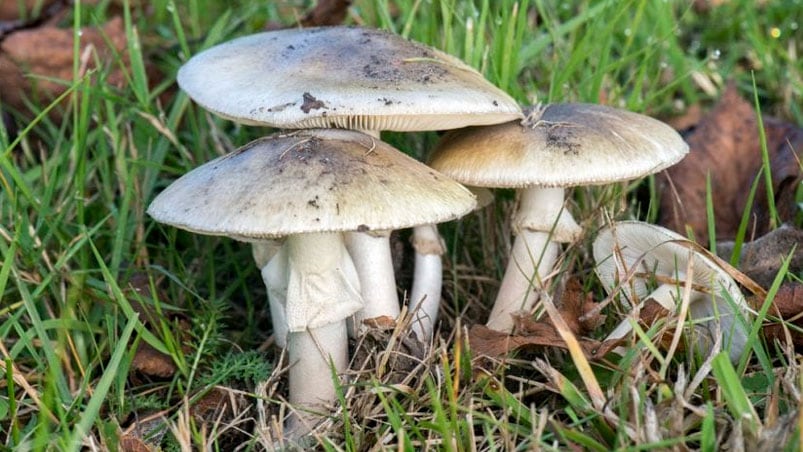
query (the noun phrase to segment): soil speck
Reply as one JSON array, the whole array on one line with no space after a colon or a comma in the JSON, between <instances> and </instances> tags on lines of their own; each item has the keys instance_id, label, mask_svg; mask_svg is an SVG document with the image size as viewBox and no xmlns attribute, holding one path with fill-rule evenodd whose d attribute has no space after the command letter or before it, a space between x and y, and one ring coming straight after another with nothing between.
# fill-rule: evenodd
<instances>
[{"instance_id":1,"label":"soil speck","mask_svg":"<svg viewBox=\"0 0 803 452\"><path fill-rule=\"evenodd\" d=\"M324 102L317 99L306 91L303 95L303 103L300 108L306 115L312 110L326 108Z\"/></svg>"}]
</instances>

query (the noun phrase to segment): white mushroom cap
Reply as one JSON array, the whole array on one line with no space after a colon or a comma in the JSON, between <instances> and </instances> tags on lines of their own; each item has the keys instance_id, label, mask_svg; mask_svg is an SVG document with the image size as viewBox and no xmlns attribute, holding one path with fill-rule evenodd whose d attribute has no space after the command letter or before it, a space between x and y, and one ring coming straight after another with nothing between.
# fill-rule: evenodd
<instances>
[{"instance_id":1,"label":"white mushroom cap","mask_svg":"<svg viewBox=\"0 0 803 452\"><path fill-rule=\"evenodd\" d=\"M640 268L630 284L624 284L621 289L631 298L644 299L650 292L647 283L653 274L668 278L682 277L686 270L691 248L689 240L674 232L662 227L638 221L620 221L600 231L593 245L594 258L597 265L596 271L603 285L608 289L612 289L636 264ZM735 281L717 264L702 254L692 250L693 260L693 276L695 285L709 290L721 297L723 288L738 304L745 304L744 297ZM682 278L678 285L683 284Z\"/></svg>"},{"instance_id":2,"label":"white mushroom cap","mask_svg":"<svg viewBox=\"0 0 803 452\"><path fill-rule=\"evenodd\" d=\"M484 79L482 75L456 58L434 49L384 31L354 27L324 27L273 31L242 37L213 47L194 56L178 72L178 83L193 99L205 108L223 117L246 124L290 128L332 127L365 130L421 131L500 123L521 117L521 110L514 100Z\"/></svg>"},{"instance_id":3,"label":"white mushroom cap","mask_svg":"<svg viewBox=\"0 0 803 452\"><path fill-rule=\"evenodd\" d=\"M730 339L732 358L738 358L744 347L747 332L741 322L733 318L733 311L725 300L725 293L745 317L751 311L737 284L722 267L701 253L693 249L689 240L665 228L638 221L621 221L601 230L593 244L593 252L596 265L596 273L608 293L636 267L635 273L632 279L622 284L621 289L630 300L645 300L654 288L648 286L649 280L660 280L655 283L677 285L680 292L687 278L686 272L689 260L692 259L692 290L708 294L703 300L692 303L690 307L692 318L701 318L713 316L715 311L710 300L716 300L718 313L723 319L722 334ZM704 322L713 337L713 322Z\"/></svg>"},{"instance_id":4,"label":"white mushroom cap","mask_svg":"<svg viewBox=\"0 0 803 452\"><path fill-rule=\"evenodd\" d=\"M688 152L688 146L670 126L647 116L606 106L589 104L557 104L525 111L528 116L523 122L515 121L488 127L473 127L449 132L442 139L432 156L430 166L467 185L519 188L530 186L557 187L603 184L636 178L657 172L681 160Z\"/></svg>"},{"instance_id":5,"label":"white mushroom cap","mask_svg":"<svg viewBox=\"0 0 803 452\"><path fill-rule=\"evenodd\" d=\"M148 213L158 221L198 233L228 236L244 240L261 239L311 232L389 230L452 220L471 211L476 204L475 197L461 185L382 142L359 132L331 129L327 130L306 130L288 134L276 134L253 142L232 153L209 162L182 176L157 196L148 208Z\"/></svg>"}]
</instances>

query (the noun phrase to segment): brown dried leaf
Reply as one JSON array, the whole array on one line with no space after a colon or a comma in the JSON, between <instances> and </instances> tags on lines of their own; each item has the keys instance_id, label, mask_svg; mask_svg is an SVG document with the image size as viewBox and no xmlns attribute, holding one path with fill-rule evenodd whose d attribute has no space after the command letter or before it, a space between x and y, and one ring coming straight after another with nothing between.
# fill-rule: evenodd
<instances>
[{"instance_id":1,"label":"brown dried leaf","mask_svg":"<svg viewBox=\"0 0 803 452\"><path fill-rule=\"evenodd\" d=\"M380 317L370 318L365 319L361 322L366 326L373 329L386 330L393 330L396 326L396 321L393 317L389 316L378 316Z\"/></svg>"},{"instance_id":2,"label":"brown dried leaf","mask_svg":"<svg viewBox=\"0 0 803 452\"><path fill-rule=\"evenodd\" d=\"M139 345L132 361L131 366L131 371L137 371L149 376L153 377L166 379L172 377L175 373L177 368L171 357L158 351L149 344L143 341Z\"/></svg>"},{"instance_id":3,"label":"brown dried leaf","mask_svg":"<svg viewBox=\"0 0 803 452\"><path fill-rule=\"evenodd\" d=\"M227 392L217 387L212 389L190 406L190 413L197 418L201 420L213 421L218 418L222 412L228 416L233 414L232 402Z\"/></svg>"},{"instance_id":4,"label":"brown dried leaf","mask_svg":"<svg viewBox=\"0 0 803 452\"><path fill-rule=\"evenodd\" d=\"M494 357L503 356L514 350L530 346L557 347L567 349L567 345L547 315L536 321L530 315L514 316L514 334L510 335L490 329L482 325L475 325L470 328L469 339L472 350L479 354ZM561 298L561 305L558 312L574 336L578 337L586 335L602 325L606 317L598 312L598 304L594 302L592 294L585 294L579 281L573 278L569 280ZM619 341L601 342L588 339L580 339L579 343L587 358L594 359L600 358L614 348Z\"/></svg>"},{"instance_id":5,"label":"brown dried leaf","mask_svg":"<svg viewBox=\"0 0 803 452\"><path fill-rule=\"evenodd\" d=\"M692 129L703 119L703 111L700 104L695 104L688 107L682 115L665 119L664 122L682 133Z\"/></svg>"},{"instance_id":6,"label":"brown dried leaf","mask_svg":"<svg viewBox=\"0 0 803 452\"><path fill-rule=\"evenodd\" d=\"M6 37L0 44L0 97L4 104L18 110L25 111L25 99L29 99L40 105L51 101L64 92L68 85L55 80L73 80L73 30L47 26L17 31ZM116 17L106 23L101 30L94 27L85 27L81 29L81 44L79 56L87 69L93 69L96 59L86 51L90 49L97 52L99 61L109 61L115 51L121 53L126 47L126 41L122 18ZM106 82L114 86L120 87L126 82L121 71L117 68L108 75Z\"/></svg>"},{"instance_id":7,"label":"brown dried leaf","mask_svg":"<svg viewBox=\"0 0 803 452\"><path fill-rule=\"evenodd\" d=\"M764 288L769 288L779 271L783 262L794 249L789 267L789 273L796 274L803 270L803 231L789 225L782 226L753 241L744 243L740 253L739 270ZM733 251L734 242L719 242L717 246L717 254L725 259L729 258Z\"/></svg>"},{"instance_id":8,"label":"brown dried leaf","mask_svg":"<svg viewBox=\"0 0 803 452\"><path fill-rule=\"evenodd\" d=\"M606 316L600 313L598 303L594 301L593 294L589 293L584 293L581 282L578 278L571 278L567 283L566 288L561 298L561 305L559 309L561 315L570 327L571 331L576 335L585 335L595 330L605 322Z\"/></svg>"},{"instance_id":9,"label":"brown dried leaf","mask_svg":"<svg viewBox=\"0 0 803 452\"><path fill-rule=\"evenodd\" d=\"M119 439L118 447L121 452L151 452L157 450L156 447L152 446L147 443L142 439L133 435L129 434L125 435Z\"/></svg>"},{"instance_id":10,"label":"brown dried leaf","mask_svg":"<svg viewBox=\"0 0 803 452\"><path fill-rule=\"evenodd\" d=\"M689 226L698 238L707 237L706 188L706 174L710 172L717 238L730 239L735 236L745 206L748 189L760 170L762 162L757 117L750 103L741 97L732 83L726 89L718 103L687 137L691 152L684 160L658 176L662 186L660 223L683 234ZM796 153L803 152L803 131L797 127L767 117L764 122L768 150L773 172L774 199L782 222L791 219L795 213L794 191L802 177ZM758 192L751 210L753 221L749 236L761 236L769 230L767 194Z\"/></svg>"},{"instance_id":11,"label":"brown dried leaf","mask_svg":"<svg viewBox=\"0 0 803 452\"><path fill-rule=\"evenodd\" d=\"M656 322L661 319L666 318L671 312L665 308L653 299L647 299L644 304L639 313L639 323L642 329L647 330ZM671 346L674 336L674 330L663 330L657 339L658 345L665 350ZM684 343L682 341L677 344L676 351L682 351L685 349Z\"/></svg>"},{"instance_id":12,"label":"brown dried leaf","mask_svg":"<svg viewBox=\"0 0 803 452\"><path fill-rule=\"evenodd\" d=\"M482 355L492 357L500 357L522 348L536 346L567 348L566 344L552 325L545 322L537 322L531 321L532 323L526 326L529 334L509 334L493 330L484 325L478 324L472 326L469 331L469 340L471 348L475 355ZM593 360L602 358L619 344L619 340L602 342L589 339L580 339L579 343L587 358Z\"/></svg>"},{"instance_id":13,"label":"brown dried leaf","mask_svg":"<svg viewBox=\"0 0 803 452\"><path fill-rule=\"evenodd\" d=\"M790 282L782 285L777 292L770 309L769 313L791 323L796 326L803 328L803 284L796 282ZM763 335L769 340L777 340L783 342L787 342L787 337L791 338L793 344L799 347L803 346L803 333L794 329L788 328L784 325L780 323L771 323L763 327ZM790 332L788 337L785 330Z\"/></svg>"},{"instance_id":14,"label":"brown dried leaf","mask_svg":"<svg viewBox=\"0 0 803 452\"><path fill-rule=\"evenodd\" d=\"M692 5L696 12L701 13L707 12L726 3L729 0L693 0Z\"/></svg>"},{"instance_id":15,"label":"brown dried leaf","mask_svg":"<svg viewBox=\"0 0 803 452\"><path fill-rule=\"evenodd\" d=\"M314 8L308 12L306 16L300 20L301 26L306 27L325 26L338 25L342 23L346 16L348 8L352 2L351 0L319 0Z\"/></svg>"},{"instance_id":16,"label":"brown dried leaf","mask_svg":"<svg viewBox=\"0 0 803 452\"><path fill-rule=\"evenodd\" d=\"M139 373L151 377L166 379L172 377L178 369L170 356L158 351L149 344L143 341L139 344L132 361L130 371ZM151 304L140 302L151 297L150 281L147 274L139 272L133 272L124 286L123 292L129 300L129 302L144 324L153 330L153 325L158 323L160 313ZM191 326L189 320L181 313L172 311L168 313L163 313L172 324L174 335L182 344L182 350L189 354L191 347L187 342L190 338L188 332ZM157 287L156 291L157 303L165 297Z\"/></svg>"}]
</instances>

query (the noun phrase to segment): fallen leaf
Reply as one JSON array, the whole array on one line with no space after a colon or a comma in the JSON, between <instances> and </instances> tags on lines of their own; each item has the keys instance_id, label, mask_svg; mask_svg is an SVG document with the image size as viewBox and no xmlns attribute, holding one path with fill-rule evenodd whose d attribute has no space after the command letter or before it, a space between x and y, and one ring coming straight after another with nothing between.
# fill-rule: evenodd
<instances>
[{"instance_id":1,"label":"fallen leaf","mask_svg":"<svg viewBox=\"0 0 803 452\"><path fill-rule=\"evenodd\" d=\"M186 354L192 350L187 342L190 338L188 332L191 326L189 320L184 314L174 311L162 311L161 315L153 305L164 299L164 294L160 291L157 283L155 294L157 300L151 300L151 294L150 280L147 274L139 272L133 272L125 284L123 292L134 310L139 316L142 321L150 330L154 330L153 326L163 318L172 323L172 330L177 339L182 345L182 349ZM141 341L134 355L130 369L132 375L139 374L154 378L167 379L172 377L178 369L172 357L157 350L146 342Z\"/></svg>"},{"instance_id":2,"label":"fallen leaf","mask_svg":"<svg viewBox=\"0 0 803 452\"><path fill-rule=\"evenodd\" d=\"M142 439L138 437L131 435L125 435L119 439L118 446L120 451L125 452L151 452L158 449L154 447L149 445Z\"/></svg>"},{"instance_id":3,"label":"fallen leaf","mask_svg":"<svg viewBox=\"0 0 803 452\"><path fill-rule=\"evenodd\" d=\"M325 26L338 25L342 23L346 16L348 8L352 2L351 0L318 0L317 5L304 16L300 22L301 26L306 27Z\"/></svg>"},{"instance_id":4,"label":"fallen leaf","mask_svg":"<svg viewBox=\"0 0 803 452\"><path fill-rule=\"evenodd\" d=\"M706 175L710 173L717 239L731 239L735 237L745 207L751 209L751 225L748 236L760 236L770 230L767 196L761 180L753 205L746 206L748 189L759 174L762 163L757 117L750 103L741 98L734 85L729 84L718 103L700 122L686 138L691 151L684 160L659 175L661 190L661 212L659 223L684 235L689 227L698 239L708 238L706 198ZM772 118L764 118L764 125L773 176L774 201L781 221L793 220L797 207L794 203L794 193L802 176L798 156L803 150L803 129Z\"/></svg>"},{"instance_id":5,"label":"fallen leaf","mask_svg":"<svg viewBox=\"0 0 803 452\"><path fill-rule=\"evenodd\" d=\"M318 0L314 8L310 10L292 26L310 27L339 25L345 20L348 8L351 6L352 0ZM300 17L297 7L292 7L284 6L285 12L280 4L276 6L280 11L279 16L290 17ZM281 23L272 21L265 24L264 29L270 31L284 29L289 27Z\"/></svg>"},{"instance_id":6,"label":"fallen leaf","mask_svg":"<svg viewBox=\"0 0 803 452\"><path fill-rule=\"evenodd\" d=\"M709 11L726 3L729 0L693 0L692 5L695 11L699 13L704 13Z\"/></svg>"},{"instance_id":7,"label":"fallen leaf","mask_svg":"<svg viewBox=\"0 0 803 452\"><path fill-rule=\"evenodd\" d=\"M663 121L675 129L682 132L691 130L703 119L703 112L701 106L698 104L694 104L687 108L683 114L679 116L676 116L664 119Z\"/></svg>"},{"instance_id":8,"label":"fallen leaf","mask_svg":"<svg viewBox=\"0 0 803 452\"><path fill-rule=\"evenodd\" d=\"M389 316L377 316L379 317L363 319L362 323L369 328L377 329L382 330L393 330L396 326L396 321L393 317Z\"/></svg>"},{"instance_id":9,"label":"fallen leaf","mask_svg":"<svg viewBox=\"0 0 803 452\"><path fill-rule=\"evenodd\" d=\"M671 313L659 303L652 299L647 299L644 304L639 313L639 325L645 331L652 327L656 322L667 317ZM665 329L659 333L661 335L657 339L659 347L664 350L668 349L672 344L674 336L674 329L668 330ZM685 345L681 340L676 347L677 352L685 350Z\"/></svg>"},{"instance_id":10,"label":"fallen leaf","mask_svg":"<svg viewBox=\"0 0 803 452\"><path fill-rule=\"evenodd\" d=\"M471 349L475 355L482 355L490 357L500 357L522 348L535 346L552 347L567 349L567 345L559 335L553 326L544 322L534 322L526 327L529 334L508 334L491 329L481 324L474 324L469 331L469 340ZM599 360L619 345L620 340L612 340L603 342L589 339L580 339L579 344L587 358L593 360Z\"/></svg>"},{"instance_id":11,"label":"fallen leaf","mask_svg":"<svg viewBox=\"0 0 803 452\"><path fill-rule=\"evenodd\" d=\"M537 321L528 315L516 315L514 319L514 334L499 332L478 324L471 327L469 331L469 340L472 350L477 354L492 357L500 357L520 348L534 346L555 347L567 349L567 345L547 315ZM561 297L558 311L572 334L579 338L593 331L604 323L606 317L599 313L598 304L594 302L592 294L585 294L578 279L573 278L568 281ZM589 339L579 339L579 343L588 359L599 359L616 347L620 340L602 342Z\"/></svg>"},{"instance_id":12,"label":"fallen leaf","mask_svg":"<svg viewBox=\"0 0 803 452\"><path fill-rule=\"evenodd\" d=\"M132 361L130 370L140 372L145 375L158 378L165 379L172 377L175 373L177 368L173 360L170 356L158 351L149 344L143 341L139 345Z\"/></svg>"},{"instance_id":13,"label":"fallen leaf","mask_svg":"<svg viewBox=\"0 0 803 452\"><path fill-rule=\"evenodd\" d=\"M798 327L797 329L791 328L779 322L774 322L764 325L762 330L764 335L767 340L777 340L781 342L786 342L788 337L796 347L803 347L803 332L799 331L798 329L803 329L803 284L798 282L788 282L781 286L775 296L769 311L770 315L778 317ZM789 332L789 336L786 335L786 329Z\"/></svg>"},{"instance_id":14,"label":"fallen leaf","mask_svg":"<svg viewBox=\"0 0 803 452\"><path fill-rule=\"evenodd\" d=\"M5 105L19 111L27 111L26 99L37 105L43 105L55 99L66 90L70 83L63 82L73 80L73 31L49 25L16 31L0 41L0 97ZM122 18L116 17L109 21L100 29L93 27L82 27L80 36L81 42L79 55L86 70L95 68L95 61L110 61L114 53L122 53L126 47L126 41ZM120 87L126 82L121 70L113 69L104 82L112 86ZM88 49L97 54L97 59L91 54Z\"/></svg>"},{"instance_id":15,"label":"fallen leaf","mask_svg":"<svg viewBox=\"0 0 803 452\"><path fill-rule=\"evenodd\" d=\"M228 418L232 417L236 407L232 407L232 402L229 396L229 393L220 388L216 387L210 390L199 399L192 404L190 408L190 413L198 419L213 422L223 414Z\"/></svg>"},{"instance_id":16,"label":"fallen leaf","mask_svg":"<svg viewBox=\"0 0 803 452\"><path fill-rule=\"evenodd\" d=\"M793 252L789 267L789 273L797 274L803 270L803 231L786 224L753 241L744 243L741 250L738 269L764 288L769 288L779 271L783 261ZM717 243L717 254L724 259L729 260L735 246L732 241Z\"/></svg>"}]
</instances>

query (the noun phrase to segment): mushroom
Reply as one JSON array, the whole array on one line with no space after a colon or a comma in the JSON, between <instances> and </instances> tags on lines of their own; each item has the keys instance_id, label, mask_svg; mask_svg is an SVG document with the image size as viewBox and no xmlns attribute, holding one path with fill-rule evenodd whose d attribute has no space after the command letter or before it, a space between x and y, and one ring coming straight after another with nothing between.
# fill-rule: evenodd
<instances>
[{"instance_id":1,"label":"mushroom","mask_svg":"<svg viewBox=\"0 0 803 452\"><path fill-rule=\"evenodd\" d=\"M325 27L279 30L242 37L213 47L194 56L178 71L178 84L198 103L214 113L240 123L283 128L335 127L360 130L377 137L381 130L408 131L440 130L467 126L499 123L522 117L520 108L512 98L486 81L478 72L452 56L385 31L354 27ZM389 230L347 233L347 246L357 268L364 297L372 301L359 317L398 316L399 306L390 253Z\"/></svg>"},{"instance_id":2,"label":"mushroom","mask_svg":"<svg viewBox=\"0 0 803 452\"><path fill-rule=\"evenodd\" d=\"M633 304L638 304L639 310L650 298L670 312L675 312L685 284L691 283L691 296L688 309L695 336L693 341L700 353L709 353L717 339L721 337L723 349L727 349L732 362L738 361L744 351L748 333L746 325L751 311L736 283L721 266L695 248L689 240L665 228L638 221L624 221L614 223L600 231L593 244L593 253L596 264L596 272L606 291L610 293L620 284L622 294ZM632 330L630 321L624 320L605 339L619 339L624 337ZM690 262L692 273L686 274Z\"/></svg>"},{"instance_id":3,"label":"mushroom","mask_svg":"<svg viewBox=\"0 0 803 452\"><path fill-rule=\"evenodd\" d=\"M467 185L518 188L518 208L513 220L513 232L517 234L496 300L487 323L488 328L510 333L513 326L512 314L520 310L532 311L543 282L557 259L559 244L576 240L582 231L564 205L564 191L566 187L604 184L641 177L661 170L684 158L689 147L676 132L666 124L646 116L606 106L586 104L557 104L525 110L526 120L485 127L472 127L447 133L441 140L430 160L430 166Z\"/></svg>"},{"instance_id":4,"label":"mushroom","mask_svg":"<svg viewBox=\"0 0 803 452\"><path fill-rule=\"evenodd\" d=\"M387 145L359 132L327 129L273 135L253 142L228 155L215 159L182 176L157 196L148 208L148 213L158 221L197 233L227 236L252 242L284 236L284 243L273 259L286 253L287 267L285 310L288 330L287 345L290 362L289 402L311 410L335 400L335 385L331 378L330 365L340 374L347 366L347 340L345 319L364 306L355 269L345 249L342 232L347 231L411 227L418 224L451 220L471 210L475 204L474 196L462 186ZM298 416L291 428L296 430L316 419L314 415Z\"/></svg>"}]
</instances>

